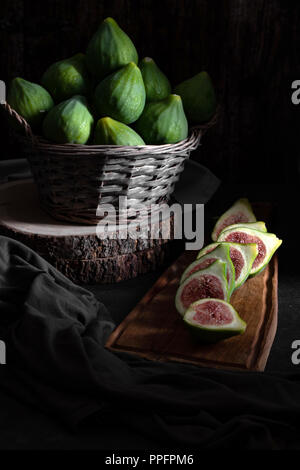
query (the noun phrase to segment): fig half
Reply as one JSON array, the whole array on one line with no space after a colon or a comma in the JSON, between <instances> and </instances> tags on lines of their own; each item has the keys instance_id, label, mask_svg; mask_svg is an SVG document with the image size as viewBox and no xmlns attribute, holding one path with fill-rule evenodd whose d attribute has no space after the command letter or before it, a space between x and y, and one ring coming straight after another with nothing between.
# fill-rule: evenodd
<instances>
[{"instance_id":1,"label":"fig half","mask_svg":"<svg viewBox=\"0 0 300 470\"><path fill-rule=\"evenodd\" d=\"M234 203L218 220L216 223L212 233L212 240L215 241L217 240L221 232L228 226L233 224L242 223L256 222L256 218L254 214L250 202L245 198L241 198Z\"/></svg>"},{"instance_id":2,"label":"fig half","mask_svg":"<svg viewBox=\"0 0 300 470\"><path fill-rule=\"evenodd\" d=\"M256 258L254 259L250 273L251 276L258 273L266 267L275 252L281 244L282 240L278 239L276 235L271 233L264 233L257 230L248 228L241 227L239 228L235 228L223 231L220 236L218 241L230 242L243 244L256 243L258 251Z\"/></svg>"},{"instance_id":3,"label":"fig half","mask_svg":"<svg viewBox=\"0 0 300 470\"><path fill-rule=\"evenodd\" d=\"M189 276L198 271L205 268L209 267L212 263L218 259L226 263L226 276L228 284L228 293L230 297L235 287L235 269L230 257L230 244L224 243L220 243L212 250L200 257L199 257L185 269L181 278L180 283L184 282Z\"/></svg>"},{"instance_id":4,"label":"fig half","mask_svg":"<svg viewBox=\"0 0 300 470\"><path fill-rule=\"evenodd\" d=\"M234 266L235 272L235 289L241 286L247 279L250 274L254 260L255 260L258 254L258 249L256 243L252 243L246 244L236 243L216 242L206 246L201 250L200 250L197 256L197 259L201 258L206 255L212 252L218 246L225 244L229 246L229 252L231 260Z\"/></svg>"},{"instance_id":5,"label":"fig half","mask_svg":"<svg viewBox=\"0 0 300 470\"><path fill-rule=\"evenodd\" d=\"M185 324L189 329L195 338L205 343L213 343L237 335L244 333L247 325L240 317L232 305L221 299L215 299L205 298L191 304L184 316L184 320Z\"/></svg>"},{"instance_id":6,"label":"fig half","mask_svg":"<svg viewBox=\"0 0 300 470\"><path fill-rule=\"evenodd\" d=\"M190 276L178 287L175 299L176 310L183 316L190 305L194 302L203 298L219 298L226 301L230 299L228 292L228 285L226 277L226 264L218 259L212 263L209 267L196 272Z\"/></svg>"}]
</instances>

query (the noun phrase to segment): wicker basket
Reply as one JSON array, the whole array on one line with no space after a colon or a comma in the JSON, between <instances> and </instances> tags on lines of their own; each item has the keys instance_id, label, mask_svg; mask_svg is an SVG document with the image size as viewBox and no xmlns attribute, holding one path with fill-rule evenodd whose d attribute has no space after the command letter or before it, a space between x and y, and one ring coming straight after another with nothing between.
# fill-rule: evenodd
<instances>
[{"instance_id":1,"label":"wicker basket","mask_svg":"<svg viewBox=\"0 0 300 470\"><path fill-rule=\"evenodd\" d=\"M172 193L191 151L195 150L199 145L203 132L213 125L216 120L216 116L206 125L192 128L188 138L176 144L136 146L137 147L97 145L61 144L53 144L38 136L34 136L28 123L5 102L3 106L7 114L17 119L25 131L24 136L21 138L24 150L29 161L38 190L41 206L56 219L77 223L90 224L97 224L103 216L98 209L108 204L113 204L118 214L119 202L119 196L127 196L128 212L134 213L141 204L149 208L153 204L157 204L167 201Z\"/></svg>"}]
</instances>

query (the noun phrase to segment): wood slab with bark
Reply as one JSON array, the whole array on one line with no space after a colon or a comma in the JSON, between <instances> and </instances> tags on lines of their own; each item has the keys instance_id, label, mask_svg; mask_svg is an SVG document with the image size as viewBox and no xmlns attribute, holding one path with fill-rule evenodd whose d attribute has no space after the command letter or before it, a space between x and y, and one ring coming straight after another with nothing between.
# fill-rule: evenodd
<instances>
[{"instance_id":1,"label":"wood slab with bark","mask_svg":"<svg viewBox=\"0 0 300 470\"><path fill-rule=\"evenodd\" d=\"M172 233L173 221L172 217L158 223L158 228L165 224L170 230L170 239L159 238L155 239L138 237L134 238L124 232L124 228L116 230L111 226L110 231L110 237L100 238L96 226L71 224L55 220L40 208L36 186L31 179L4 184L0 190L0 233L18 240L31 248L43 257L74 282L83 283L111 283L129 279L156 269L165 264L169 259L172 253Z\"/></svg>"}]
</instances>

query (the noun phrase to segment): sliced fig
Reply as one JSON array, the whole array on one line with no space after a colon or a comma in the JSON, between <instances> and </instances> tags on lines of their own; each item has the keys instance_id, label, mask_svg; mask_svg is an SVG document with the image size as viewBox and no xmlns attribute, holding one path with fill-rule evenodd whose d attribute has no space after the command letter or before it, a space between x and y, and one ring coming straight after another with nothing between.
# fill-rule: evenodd
<instances>
[{"instance_id":1,"label":"sliced fig","mask_svg":"<svg viewBox=\"0 0 300 470\"><path fill-rule=\"evenodd\" d=\"M226 264L218 259L212 263L209 267L196 272L190 276L178 287L175 299L176 308L181 315L183 315L189 306L194 302L203 298L219 298L226 301L230 299L228 292L228 285L226 277Z\"/></svg>"},{"instance_id":2,"label":"sliced fig","mask_svg":"<svg viewBox=\"0 0 300 470\"><path fill-rule=\"evenodd\" d=\"M245 198L241 198L234 203L217 221L212 233L212 240L215 241L217 240L221 232L228 226L233 224L240 223L256 222L256 218L254 214L250 202Z\"/></svg>"},{"instance_id":3,"label":"sliced fig","mask_svg":"<svg viewBox=\"0 0 300 470\"><path fill-rule=\"evenodd\" d=\"M189 276L196 272L209 266L218 259L226 263L226 276L228 284L228 291L229 297L233 291L235 287L235 271L234 266L231 260L229 251L230 249L230 245L226 243L220 243L216 248L199 258L188 266L183 273L181 278L180 283L184 282Z\"/></svg>"},{"instance_id":4,"label":"sliced fig","mask_svg":"<svg viewBox=\"0 0 300 470\"><path fill-rule=\"evenodd\" d=\"M265 222L261 221L255 221L257 222L252 222L238 223L230 225L226 227L220 232L219 236L223 231L228 230L234 228L238 228L243 227L248 228L252 228L256 230L258 230L262 232L267 233L267 228Z\"/></svg>"},{"instance_id":5,"label":"sliced fig","mask_svg":"<svg viewBox=\"0 0 300 470\"><path fill-rule=\"evenodd\" d=\"M237 243L230 243L230 257L235 268L235 289L243 285L249 276L254 262L258 254L258 248L256 243L243 244Z\"/></svg>"},{"instance_id":6,"label":"sliced fig","mask_svg":"<svg viewBox=\"0 0 300 470\"><path fill-rule=\"evenodd\" d=\"M249 275L254 261L258 253L257 244L255 243L246 244L234 243L228 243L230 257L235 269L235 289L241 286L245 282ZM197 256L197 260L215 250L217 246L224 244L228 244L225 242L215 242L205 247L199 252Z\"/></svg>"},{"instance_id":7,"label":"sliced fig","mask_svg":"<svg viewBox=\"0 0 300 470\"><path fill-rule=\"evenodd\" d=\"M207 245L200 250L197 256L197 260L198 259L203 256L212 251L221 244L219 243L221 242L215 242L208 245Z\"/></svg>"},{"instance_id":8,"label":"sliced fig","mask_svg":"<svg viewBox=\"0 0 300 470\"><path fill-rule=\"evenodd\" d=\"M250 275L256 274L262 270L269 262L274 253L281 244L282 240L278 239L275 234L269 233L264 233L253 229L241 227L239 228L235 228L223 231L220 235L219 241L238 243L244 244L257 243L258 253L253 263L250 273Z\"/></svg>"},{"instance_id":9,"label":"sliced fig","mask_svg":"<svg viewBox=\"0 0 300 470\"><path fill-rule=\"evenodd\" d=\"M244 333L247 325L239 316L235 309L230 304L223 300L211 298L204 298L191 304L184 315L184 322L194 336L203 343L213 343L237 335Z\"/></svg>"}]
</instances>

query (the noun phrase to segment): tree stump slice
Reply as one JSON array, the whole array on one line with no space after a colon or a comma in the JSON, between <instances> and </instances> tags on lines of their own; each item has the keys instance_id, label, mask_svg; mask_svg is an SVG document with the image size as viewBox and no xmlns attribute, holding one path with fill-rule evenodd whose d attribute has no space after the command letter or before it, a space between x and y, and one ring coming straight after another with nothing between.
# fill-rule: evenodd
<instances>
[{"instance_id":1,"label":"tree stump slice","mask_svg":"<svg viewBox=\"0 0 300 470\"><path fill-rule=\"evenodd\" d=\"M112 283L130 279L137 276L157 269L166 263L172 255L172 245L177 242L172 241L173 218L168 218L158 224L159 228L166 223L170 228L170 239L130 238L132 237L122 238L122 228L117 231L114 227L110 227L110 237L100 238L97 234L97 226L71 224L54 219L40 208L37 190L33 180L29 179L5 184L0 190L0 235L8 236L25 244L47 260L57 269L74 282L87 284L102 283Z\"/></svg>"}]
</instances>

